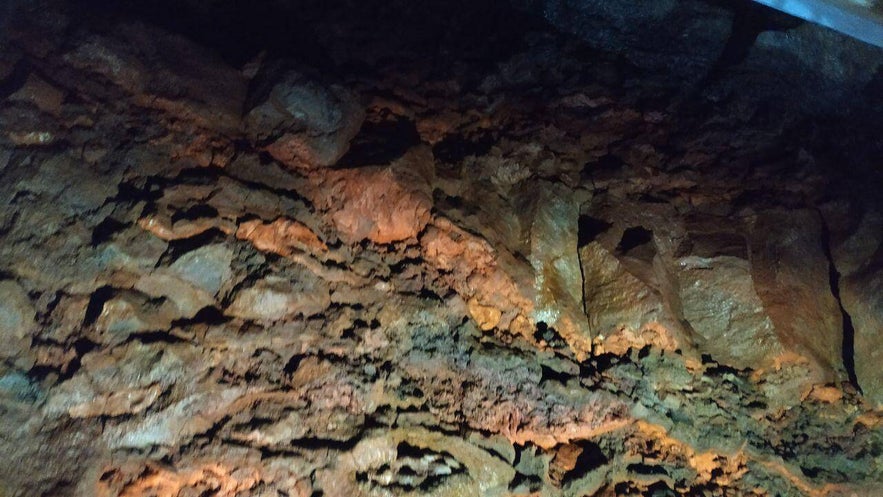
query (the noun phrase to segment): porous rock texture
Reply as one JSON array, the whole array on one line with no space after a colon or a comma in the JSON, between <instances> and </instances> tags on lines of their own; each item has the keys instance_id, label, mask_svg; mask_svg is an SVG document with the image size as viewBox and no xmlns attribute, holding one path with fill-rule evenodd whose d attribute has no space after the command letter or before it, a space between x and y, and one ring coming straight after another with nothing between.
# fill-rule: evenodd
<instances>
[{"instance_id":1,"label":"porous rock texture","mask_svg":"<svg viewBox=\"0 0 883 497\"><path fill-rule=\"evenodd\" d=\"M6 17L0 55L0 423L0 496L615 496L883 496L883 376L880 369L883 319L883 238L880 50L741 2L512 2L269 2L262 4L193 1L165 3L36 2ZM810 54L817 44L831 49L823 64Z\"/></svg>"}]
</instances>

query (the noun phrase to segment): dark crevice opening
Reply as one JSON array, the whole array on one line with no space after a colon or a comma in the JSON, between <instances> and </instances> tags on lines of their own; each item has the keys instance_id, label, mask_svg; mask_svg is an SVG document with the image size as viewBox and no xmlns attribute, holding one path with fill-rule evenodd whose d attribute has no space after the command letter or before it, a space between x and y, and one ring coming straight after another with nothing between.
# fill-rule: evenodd
<instances>
[{"instance_id":1,"label":"dark crevice opening","mask_svg":"<svg viewBox=\"0 0 883 497\"><path fill-rule=\"evenodd\" d=\"M227 234L217 228L211 228L193 236L169 241L166 251L161 258L159 265L168 265L183 255L189 252L217 243L223 243L227 238Z\"/></svg>"},{"instance_id":2,"label":"dark crevice opening","mask_svg":"<svg viewBox=\"0 0 883 497\"><path fill-rule=\"evenodd\" d=\"M93 228L91 238L91 245L93 248L97 247L103 243L110 241L114 235L129 226L111 217L107 217L96 226Z\"/></svg>"},{"instance_id":3,"label":"dark crevice opening","mask_svg":"<svg viewBox=\"0 0 883 497\"><path fill-rule=\"evenodd\" d=\"M172 334L168 331L164 330L150 330L129 335L126 342L134 342L136 341L142 344L151 344L156 343L169 344L186 343L187 340Z\"/></svg>"},{"instance_id":4,"label":"dark crevice opening","mask_svg":"<svg viewBox=\"0 0 883 497\"><path fill-rule=\"evenodd\" d=\"M672 489L663 481L658 481L646 487L648 488L640 495L647 497L677 497L678 493L677 493Z\"/></svg>"},{"instance_id":5,"label":"dark crevice opening","mask_svg":"<svg viewBox=\"0 0 883 497\"><path fill-rule=\"evenodd\" d=\"M348 151L337 163L334 167L341 168L353 168L365 166L387 164L401 157L410 149L421 142L421 138L413 121L400 117L379 122L366 122L353 140Z\"/></svg>"},{"instance_id":6,"label":"dark crevice opening","mask_svg":"<svg viewBox=\"0 0 883 497\"><path fill-rule=\"evenodd\" d=\"M616 249L617 252L623 255L628 255L637 248L645 246L653 242L653 232L641 226L631 227L625 230Z\"/></svg>"},{"instance_id":7,"label":"dark crevice opening","mask_svg":"<svg viewBox=\"0 0 883 497\"><path fill-rule=\"evenodd\" d=\"M855 330L851 315L846 310L841 299L840 284L841 275L837 269L831 249L831 237L829 228L823 214L819 212L822 230L822 244L825 255L828 261L830 290L838 305L842 319L842 361L850 383L854 386L859 393L863 393L858 381L855 369Z\"/></svg>"},{"instance_id":8,"label":"dark crevice opening","mask_svg":"<svg viewBox=\"0 0 883 497\"><path fill-rule=\"evenodd\" d=\"M662 467L657 465L653 465L642 463L635 463L627 465L627 471L635 473L642 475L664 475L669 476L668 472Z\"/></svg>"},{"instance_id":9,"label":"dark crevice opening","mask_svg":"<svg viewBox=\"0 0 883 497\"><path fill-rule=\"evenodd\" d=\"M222 310L214 306L208 306L201 309L191 318L180 319L172 322L171 327L184 327L202 324L212 326L224 324L232 320L232 319L224 314Z\"/></svg>"},{"instance_id":10,"label":"dark crevice opening","mask_svg":"<svg viewBox=\"0 0 883 497\"><path fill-rule=\"evenodd\" d=\"M575 463L574 468L563 475L562 484L565 486L608 463L609 459L599 445L592 442L584 441L576 443L582 450Z\"/></svg>"},{"instance_id":11,"label":"dark crevice opening","mask_svg":"<svg viewBox=\"0 0 883 497\"><path fill-rule=\"evenodd\" d=\"M621 259L626 257L632 260L637 260L649 264L656 258L658 250L654 238L654 232L642 226L629 227L624 231L619 242L614 251L614 255Z\"/></svg>"},{"instance_id":12,"label":"dark crevice opening","mask_svg":"<svg viewBox=\"0 0 883 497\"><path fill-rule=\"evenodd\" d=\"M207 218L211 219L219 217L219 212L212 206L204 204L196 204L185 209L174 212L171 217L171 221L173 224L177 222L186 220L193 221L203 218Z\"/></svg>"},{"instance_id":13,"label":"dark crevice opening","mask_svg":"<svg viewBox=\"0 0 883 497\"><path fill-rule=\"evenodd\" d=\"M586 215L580 215L578 222L578 249L587 245L593 241L599 236L608 230L614 225L601 219Z\"/></svg>"},{"instance_id":14,"label":"dark crevice opening","mask_svg":"<svg viewBox=\"0 0 883 497\"><path fill-rule=\"evenodd\" d=\"M60 368L56 366L44 365L37 365L31 368L29 372L29 377L36 382L40 382L44 381L52 375L56 375L53 381L59 383L67 380L73 377L81 368L83 356L99 348L99 344L85 338L79 338L71 344L71 348L75 351L75 355L68 364ZM35 395L34 400L38 399Z\"/></svg>"},{"instance_id":15,"label":"dark crevice opening","mask_svg":"<svg viewBox=\"0 0 883 497\"><path fill-rule=\"evenodd\" d=\"M283 369L283 373L287 376L291 376L296 372L302 361L304 359L308 356L307 355L301 354L295 354L289 359Z\"/></svg>"},{"instance_id":16,"label":"dark crevice opening","mask_svg":"<svg viewBox=\"0 0 883 497\"><path fill-rule=\"evenodd\" d=\"M436 159L443 163L450 164L458 164L469 156L480 156L488 153L497 140L491 133L485 133L474 137L470 137L459 134L454 134L447 136L439 142L433 146L433 154Z\"/></svg>"},{"instance_id":17,"label":"dark crevice opening","mask_svg":"<svg viewBox=\"0 0 883 497\"><path fill-rule=\"evenodd\" d=\"M555 370L545 365L541 365L541 375L540 384L545 382L554 381L566 386L569 380L570 380L574 377L569 374L563 372Z\"/></svg>"},{"instance_id":18,"label":"dark crevice opening","mask_svg":"<svg viewBox=\"0 0 883 497\"><path fill-rule=\"evenodd\" d=\"M521 488L531 492L536 492L543 488L544 482L538 476L532 475L527 475L520 473L516 473L508 488L511 491Z\"/></svg>"},{"instance_id":19,"label":"dark crevice opening","mask_svg":"<svg viewBox=\"0 0 883 497\"><path fill-rule=\"evenodd\" d=\"M104 286L95 290L92 294L88 303L83 322L83 326L89 326L95 323L103 310L104 304L112 298L116 292L114 288L110 286Z\"/></svg>"},{"instance_id":20,"label":"dark crevice opening","mask_svg":"<svg viewBox=\"0 0 883 497\"><path fill-rule=\"evenodd\" d=\"M32 69L30 65L25 59L20 59L14 66L5 79L0 80L0 99L4 100L24 86Z\"/></svg>"},{"instance_id":21,"label":"dark crevice opening","mask_svg":"<svg viewBox=\"0 0 883 497\"><path fill-rule=\"evenodd\" d=\"M538 341L545 341L551 348L562 348L566 347L566 342L553 327L549 327L546 322L538 322L534 334L534 339Z\"/></svg>"},{"instance_id":22,"label":"dark crevice opening","mask_svg":"<svg viewBox=\"0 0 883 497\"><path fill-rule=\"evenodd\" d=\"M821 472L820 468L816 468L805 466L801 466L800 469L802 473L806 476L810 478L814 478L818 477L819 473Z\"/></svg>"}]
</instances>

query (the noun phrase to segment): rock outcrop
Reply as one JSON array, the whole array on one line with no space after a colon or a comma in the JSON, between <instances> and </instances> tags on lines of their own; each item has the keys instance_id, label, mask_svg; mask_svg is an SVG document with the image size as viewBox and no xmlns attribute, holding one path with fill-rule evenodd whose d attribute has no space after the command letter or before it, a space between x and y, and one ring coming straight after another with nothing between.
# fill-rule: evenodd
<instances>
[{"instance_id":1,"label":"rock outcrop","mask_svg":"<svg viewBox=\"0 0 883 497\"><path fill-rule=\"evenodd\" d=\"M739 60L722 60L745 13L726 2L524 2L520 11L492 2L346 3L345 7L283 1L257 15L236 3L179 2L175 21L162 17L162 1L150 7L45 1L9 19L0 52L0 297L0 496L353 496L876 495L883 492L883 379L878 366L883 322L883 206L879 199L879 109L871 106L878 52L859 69L848 53L815 70L800 39L831 40L807 26L787 30L779 17L761 19L786 31L761 34ZM802 69L818 77L779 99L765 70L752 70L778 36ZM795 95L833 96L827 111L789 104ZM747 81L761 86L742 95L727 94ZM526 12L540 7L549 25Z\"/></svg>"}]
</instances>

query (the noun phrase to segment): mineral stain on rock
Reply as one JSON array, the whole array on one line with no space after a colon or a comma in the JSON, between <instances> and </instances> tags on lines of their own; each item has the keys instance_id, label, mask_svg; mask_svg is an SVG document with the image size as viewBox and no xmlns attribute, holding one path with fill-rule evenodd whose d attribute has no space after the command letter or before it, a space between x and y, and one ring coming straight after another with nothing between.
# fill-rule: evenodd
<instances>
[{"instance_id":1,"label":"mineral stain on rock","mask_svg":"<svg viewBox=\"0 0 883 497\"><path fill-rule=\"evenodd\" d=\"M883 218L879 94L883 51L753 4L683 0L640 5L623 1L273 2L107 2L42 0L0 6L0 340L0 496L263 496L812 496L883 495L883 379L879 369L883 315Z\"/></svg>"}]
</instances>

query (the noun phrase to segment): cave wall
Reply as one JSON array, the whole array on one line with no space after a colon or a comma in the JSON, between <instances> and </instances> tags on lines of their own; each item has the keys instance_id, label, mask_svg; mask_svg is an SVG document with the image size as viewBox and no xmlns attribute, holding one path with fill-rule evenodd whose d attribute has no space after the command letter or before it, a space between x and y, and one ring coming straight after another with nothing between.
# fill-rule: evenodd
<instances>
[{"instance_id":1,"label":"cave wall","mask_svg":"<svg viewBox=\"0 0 883 497\"><path fill-rule=\"evenodd\" d=\"M881 177L881 50L747 3L672 1L637 9L622 2L549 2L524 3L271 2L259 7L238 2L106 6L90 2L42 2L8 14L0 58L0 330L1 496L62 495L92 496L689 495L874 495L881 492L883 378L877 365L883 312L883 209L878 193Z\"/></svg>"}]
</instances>

